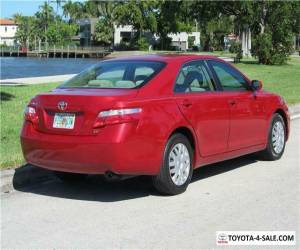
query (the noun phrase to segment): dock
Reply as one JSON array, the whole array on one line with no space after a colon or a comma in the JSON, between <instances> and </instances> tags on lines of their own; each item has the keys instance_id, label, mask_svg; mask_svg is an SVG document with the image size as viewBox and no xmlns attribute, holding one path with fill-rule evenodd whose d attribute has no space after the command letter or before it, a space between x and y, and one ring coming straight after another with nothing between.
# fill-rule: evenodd
<instances>
[{"instance_id":1,"label":"dock","mask_svg":"<svg viewBox=\"0 0 300 250\"><path fill-rule=\"evenodd\" d=\"M62 47L51 46L51 47L40 49L29 50L16 48L16 49L9 48L7 49L2 47L0 51L0 57L30 57L61 58L102 58L112 53L108 47L89 47L67 46L60 46Z\"/></svg>"}]
</instances>

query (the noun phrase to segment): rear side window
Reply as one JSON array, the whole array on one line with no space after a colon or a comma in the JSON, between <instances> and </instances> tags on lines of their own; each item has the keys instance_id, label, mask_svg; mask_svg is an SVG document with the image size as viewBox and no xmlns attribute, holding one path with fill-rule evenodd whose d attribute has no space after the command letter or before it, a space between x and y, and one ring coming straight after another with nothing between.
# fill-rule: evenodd
<instances>
[{"instance_id":1,"label":"rear side window","mask_svg":"<svg viewBox=\"0 0 300 250\"><path fill-rule=\"evenodd\" d=\"M242 75L238 71L226 64L222 62L214 61L209 61L212 66L218 78L223 89L224 90L244 90L248 88L248 85L246 81Z\"/></svg>"},{"instance_id":2,"label":"rear side window","mask_svg":"<svg viewBox=\"0 0 300 250\"><path fill-rule=\"evenodd\" d=\"M214 90L213 84L211 81L211 77L210 79L209 74L205 65L202 61L196 61L187 64L182 67L177 78L174 91L178 93L197 92L201 92Z\"/></svg>"},{"instance_id":3,"label":"rear side window","mask_svg":"<svg viewBox=\"0 0 300 250\"><path fill-rule=\"evenodd\" d=\"M151 76L154 72L154 69L150 67L144 66L138 66L140 67L136 67L135 72L134 79L137 84L141 83L146 79Z\"/></svg>"},{"instance_id":4,"label":"rear side window","mask_svg":"<svg viewBox=\"0 0 300 250\"><path fill-rule=\"evenodd\" d=\"M143 85L156 75L164 67L165 63L161 62L143 61L112 61L110 62L103 62L91 67L77 75L71 79L60 86L60 88L121 88L119 89L128 88L137 88Z\"/></svg>"}]
</instances>

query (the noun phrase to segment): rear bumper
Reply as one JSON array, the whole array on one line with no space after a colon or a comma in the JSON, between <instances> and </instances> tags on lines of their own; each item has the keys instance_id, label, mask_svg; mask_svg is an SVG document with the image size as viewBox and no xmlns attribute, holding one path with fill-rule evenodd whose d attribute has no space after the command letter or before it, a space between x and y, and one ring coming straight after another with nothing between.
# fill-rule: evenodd
<instances>
[{"instance_id":1,"label":"rear bumper","mask_svg":"<svg viewBox=\"0 0 300 250\"><path fill-rule=\"evenodd\" d=\"M71 142L58 143L46 141L40 139L34 139L25 137L21 137L21 143L24 156L27 162L40 167L60 171L82 173L104 173L108 171L118 171L112 167L118 165L115 161L115 145L93 144L83 144ZM93 157L92 155L96 156L98 157Z\"/></svg>"},{"instance_id":2,"label":"rear bumper","mask_svg":"<svg viewBox=\"0 0 300 250\"><path fill-rule=\"evenodd\" d=\"M145 145L145 139L130 135L133 128L131 124L126 124L118 125L122 131L122 137L117 132L117 137L108 139L103 135L111 133L105 133L97 135L85 136L78 136L47 134L36 131L30 124L24 124L21 134L21 143L24 156L27 162L40 167L52 170L78 173L103 174L108 171L118 174L143 175L154 175L158 173L160 165L160 152L155 153L150 145Z\"/></svg>"}]
</instances>

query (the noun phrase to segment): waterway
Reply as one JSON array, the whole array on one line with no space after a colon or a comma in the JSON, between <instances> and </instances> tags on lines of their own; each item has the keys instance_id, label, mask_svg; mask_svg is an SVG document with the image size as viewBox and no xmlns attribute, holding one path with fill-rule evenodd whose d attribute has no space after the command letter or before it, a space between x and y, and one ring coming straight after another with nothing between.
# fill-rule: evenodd
<instances>
[{"instance_id":1,"label":"waterway","mask_svg":"<svg viewBox=\"0 0 300 250\"><path fill-rule=\"evenodd\" d=\"M75 74L80 72L90 66L96 63L101 61L101 59L73 58L48 58L8 57L0 57L1 68L0 73L0 79L9 79L30 77L49 76L71 74Z\"/></svg>"}]
</instances>

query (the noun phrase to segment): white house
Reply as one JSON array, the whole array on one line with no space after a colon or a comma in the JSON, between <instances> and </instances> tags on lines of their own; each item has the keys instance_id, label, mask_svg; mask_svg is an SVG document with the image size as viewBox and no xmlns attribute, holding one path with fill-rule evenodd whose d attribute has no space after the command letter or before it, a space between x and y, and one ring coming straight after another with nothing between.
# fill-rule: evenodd
<instances>
[{"instance_id":1,"label":"white house","mask_svg":"<svg viewBox=\"0 0 300 250\"><path fill-rule=\"evenodd\" d=\"M133 27L131 25L127 25L121 26L114 25L114 45L118 45L122 42L120 41L131 41L129 40L133 37L134 33Z\"/></svg>"},{"instance_id":2,"label":"white house","mask_svg":"<svg viewBox=\"0 0 300 250\"><path fill-rule=\"evenodd\" d=\"M18 26L14 21L7 19L0 19L0 44L5 44L8 46L13 46L15 41L15 36Z\"/></svg>"},{"instance_id":3,"label":"white house","mask_svg":"<svg viewBox=\"0 0 300 250\"><path fill-rule=\"evenodd\" d=\"M193 32L189 33L185 32L180 32L178 33L172 33L168 34L168 38L169 36L172 40L172 45L177 47L181 50L185 50L190 49L192 48L189 48L188 39L191 38L192 38L193 44L195 46L200 46L200 32Z\"/></svg>"},{"instance_id":4,"label":"white house","mask_svg":"<svg viewBox=\"0 0 300 250\"><path fill-rule=\"evenodd\" d=\"M181 32L177 33L171 33L167 35L172 39L172 46L174 46L181 50L185 50L189 49L188 39L191 38L193 41L193 45L198 46L200 45L200 32L193 32L189 33L185 32ZM114 34L114 45L118 45L123 41L130 41L130 40L134 35L135 31L134 31L132 26L130 25L118 26L115 25ZM152 35L150 32L147 32L143 35L148 38L148 39L152 45L159 40L159 36L155 35L157 34Z\"/></svg>"}]
</instances>

